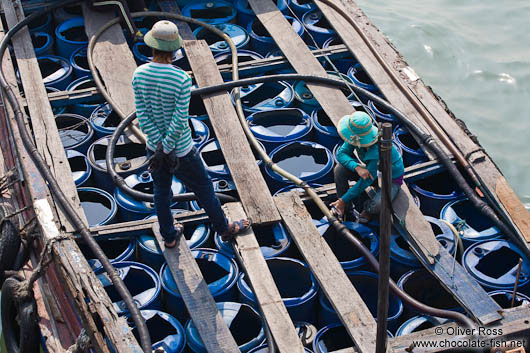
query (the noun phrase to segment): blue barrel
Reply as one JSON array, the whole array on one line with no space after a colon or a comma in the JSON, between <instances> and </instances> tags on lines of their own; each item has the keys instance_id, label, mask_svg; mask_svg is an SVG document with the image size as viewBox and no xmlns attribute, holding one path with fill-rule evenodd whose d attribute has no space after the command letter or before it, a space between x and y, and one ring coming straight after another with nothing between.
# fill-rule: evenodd
<instances>
[{"instance_id":1,"label":"blue barrel","mask_svg":"<svg viewBox=\"0 0 530 353\"><path fill-rule=\"evenodd\" d=\"M148 47L144 42L137 42L133 45L132 52L137 64L141 65L152 61L153 55L152 48ZM172 63L174 65L185 70L189 65L183 49L178 49L180 50L175 51Z\"/></svg>"},{"instance_id":2,"label":"blue barrel","mask_svg":"<svg viewBox=\"0 0 530 353\"><path fill-rule=\"evenodd\" d=\"M184 329L179 321L172 316L164 312L156 310L141 310L140 312L145 321L146 325L151 337L153 351L157 351L159 349L166 353L179 353L183 352L186 345L186 337ZM138 332L133 320L128 316L128 324L132 329L133 334L138 338Z\"/></svg>"},{"instance_id":3,"label":"blue barrel","mask_svg":"<svg viewBox=\"0 0 530 353\"><path fill-rule=\"evenodd\" d=\"M263 145L268 153L280 145L285 143L302 139L312 132L312 123L310 117L300 109L292 108L285 108L283 109L277 109L266 111L261 111L253 113L247 118L247 122L253 134Z\"/></svg>"},{"instance_id":4,"label":"blue barrel","mask_svg":"<svg viewBox=\"0 0 530 353\"><path fill-rule=\"evenodd\" d=\"M81 103L71 106L71 112L77 114L81 115L89 119L94 110L101 104L106 103L105 99L99 94L90 97L85 103ZM95 83L93 79L89 77L82 77L70 83L66 89L68 91L72 91L96 87Z\"/></svg>"},{"instance_id":5,"label":"blue barrel","mask_svg":"<svg viewBox=\"0 0 530 353\"><path fill-rule=\"evenodd\" d=\"M235 6L238 12L238 23L242 26L246 28L252 20L256 19L256 15L248 3L248 0L234 0ZM278 9L280 11L288 15L290 14L288 7L291 1L292 0L276 0L272 2L274 2Z\"/></svg>"},{"instance_id":6,"label":"blue barrel","mask_svg":"<svg viewBox=\"0 0 530 353\"><path fill-rule=\"evenodd\" d=\"M498 290L487 293L498 304L504 309L508 309L512 307L513 289L509 290ZM519 292L516 292L514 303L513 307L517 307L523 305L527 306L530 305L530 298L526 295Z\"/></svg>"},{"instance_id":7,"label":"blue barrel","mask_svg":"<svg viewBox=\"0 0 530 353\"><path fill-rule=\"evenodd\" d=\"M235 261L223 254L215 250L198 248L191 251L196 261L215 301L219 302L235 300L237 292L235 285L239 276L239 270ZM162 285L165 295L165 306L168 312L180 319L186 319L188 316L184 302L169 268L165 264L161 267L160 274L162 281Z\"/></svg>"},{"instance_id":8,"label":"blue barrel","mask_svg":"<svg viewBox=\"0 0 530 353\"><path fill-rule=\"evenodd\" d=\"M143 219L155 212L154 203L144 201L140 201L132 197L119 188L117 186L114 191L114 196L118 205L120 214L123 221L130 221ZM149 194L153 194L153 181L151 175L148 171L144 171L138 174L134 174L130 175L124 179L125 183L131 188ZM172 181L171 189L174 196L185 192L185 186L177 179L173 176ZM181 208L185 207L186 203L173 202L171 205L172 208Z\"/></svg>"},{"instance_id":9,"label":"blue barrel","mask_svg":"<svg viewBox=\"0 0 530 353\"><path fill-rule=\"evenodd\" d=\"M343 58L337 59L331 59L332 62L339 71L340 72L346 74L352 65L358 62L348 54L348 56ZM334 35L334 36L325 41L322 47L324 50L332 46L344 44L343 43L339 36ZM326 61L325 69L333 70L332 66Z\"/></svg>"},{"instance_id":10,"label":"blue barrel","mask_svg":"<svg viewBox=\"0 0 530 353\"><path fill-rule=\"evenodd\" d=\"M304 81L299 81L294 84L295 100L296 105L310 115L316 109L320 108L320 105L309 89ZM327 73L330 78L339 80L341 79L352 84L352 80L347 76L343 74L332 71L328 71ZM341 88L346 97L351 101L355 99L355 96L350 89L346 88Z\"/></svg>"},{"instance_id":11,"label":"blue barrel","mask_svg":"<svg viewBox=\"0 0 530 353\"><path fill-rule=\"evenodd\" d=\"M416 332L425 330L436 327L445 323L449 321L445 319L428 315L422 315L420 316L416 316L411 318L406 321L400 326L396 332L396 336L404 336Z\"/></svg>"},{"instance_id":12,"label":"blue barrel","mask_svg":"<svg viewBox=\"0 0 530 353\"><path fill-rule=\"evenodd\" d=\"M289 63L279 64L271 64L273 63L269 64L282 67L272 70L270 70L277 74L295 73L295 71ZM282 51L279 48L268 53L265 57L267 58L276 57L280 57L284 56ZM325 57L321 56L316 59L323 65L325 65L326 61ZM313 46L309 45L308 44L308 49L312 51L317 50L317 48Z\"/></svg>"},{"instance_id":13,"label":"blue barrel","mask_svg":"<svg viewBox=\"0 0 530 353\"><path fill-rule=\"evenodd\" d=\"M69 58L76 49L80 47L86 47L88 44L88 38L85 32L84 18L80 17L75 17L60 24L55 30L57 54L62 57Z\"/></svg>"},{"instance_id":14,"label":"blue barrel","mask_svg":"<svg viewBox=\"0 0 530 353\"><path fill-rule=\"evenodd\" d=\"M248 352L251 353L269 353L270 351L267 344L263 345L262 345ZM313 353L312 351L307 348L304 348L305 352L306 353Z\"/></svg>"},{"instance_id":15,"label":"blue barrel","mask_svg":"<svg viewBox=\"0 0 530 353\"><path fill-rule=\"evenodd\" d=\"M210 136L214 138L214 131L212 127L204 105L202 97L198 95L192 95L190 99L188 117L198 120L204 123L208 128L210 132ZM196 86L193 87L196 88Z\"/></svg>"},{"instance_id":16,"label":"blue barrel","mask_svg":"<svg viewBox=\"0 0 530 353\"><path fill-rule=\"evenodd\" d=\"M305 13L309 11L317 8L316 4L314 2L306 0L291 0L291 7L292 9L295 13L297 17L302 18Z\"/></svg>"},{"instance_id":17,"label":"blue barrel","mask_svg":"<svg viewBox=\"0 0 530 353\"><path fill-rule=\"evenodd\" d=\"M45 14L36 18L28 24L29 32L32 33L39 32L43 32L49 35L53 34L52 16L49 12Z\"/></svg>"},{"instance_id":18,"label":"blue barrel","mask_svg":"<svg viewBox=\"0 0 530 353\"><path fill-rule=\"evenodd\" d=\"M61 7L53 11L53 18L55 23L58 24L62 23L68 20L79 17L84 15L83 14L82 9L80 5L71 5L67 6Z\"/></svg>"},{"instance_id":19,"label":"blue barrel","mask_svg":"<svg viewBox=\"0 0 530 353\"><path fill-rule=\"evenodd\" d=\"M56 56L49 56L43 56L37 57L37 61L43 78L43 82L45 86L55 88L59 90L65 90L72 81L72 74L73 70L69 62L63 58ZM17 70L17 77L19 74Z\"/></svg>"},{"instance_id":20,"label":"blue barrel","mask_svg":"<svg viewBox=\"0 0 530 353\"><path fill-rule=\"evenodd\" d=\"M50 101L50 105L51 105L54 116L57 115L65 113L67 109L66 106L60 106L56 103L53 102L55 101ZM61 92L57 89L52 87L46 86L45 87L48 94L50 93Z\"/></svg>"},{"instance_id":21,"label":"blue barrel","mask_svg":"<svg viewBox=\"0 0 530 353\"><path fill-rule=\"evenodd\" d=\"M329 117L322 108L318 108L312 111L311 118L313 122L314 128L315 141L320 144L324 146L330 150L333 150L337 145L342 144L343 141L339 135L335 126Z\"/></svg>"},{"instance_id":22,"label":"blue barrel","mask_svg":"<svg viewBox=\"0 0 530 353\"><path fill-rule=\"evenodd\" d=\"M491 291L496 290L506 290L513 289L515 284L518 264L520 258L523 259L518 288L521 290L530 282L530 261L519 248L510 242L503 240L487 240L471 245L464 253L462 259L462 263L466 271L480 284L487 290Z\"/></svg>"},{"instance_id":23,"label":"blue barrel","mask_svg":"<svg viewBox=\"0 0 530 353\"><path fill-rule=\"evenodd\" d=\"M371 78L368 74L364 69L360 63L356 63L349 69L347 74L352 80L356 85L369 91L376 94L379 93L379 89L374 83Z\"/></svg>"},{"instance_id":24,"label":"blue barrel","mask_svg":"<svg viewBox=\"0 0 530 353\"><path fill-rule=\"evenodd\" d=\"M76 187L84 186L88 185L92 173L92 169L85 155L77 151L73 150L66 150L66 155L70 168L72 172L72 176Z\"/></svg>"},{"instance_id":25,"label":"blue barrel","mask_svg":"<svg viewBox=\"0 0 530 353\"><path fill-rule=\"evenodd\" d=\"M119 124L121 120L118 114L113 110L112 106L108 103L105 103L98 106L92 113L90 117L90 122L93 129L95 133L97 139L103 138L105 136L112 135Z\"/></svg>"},{"instance_id":26,"label":"blue barrel","mask_svg":"<svg viewBox=\"0 0 530 353\"><path fill-rule=\"evenodd\" d=\"M80 47L74 51L70 57L70 64L72 65L76 79L84 77L92 77L92 75L88 65L87 52L87 47Z\"/></svg>"},{"instance_id":27,"label":"blue barrel","mask_svg":"<svg viewBox=\"0 0 530 353\"><path fill-rule=\"evenodd\" d=\"M158 272L165 261L164 257L155 239L152 234L145 234L137 237L139 259L144 263L157 270ZM190 249L194 249L202 246L209 239L211 231L209 224L186 224L184 227L184 236ZM171 212L175 214L187 211L188 210L172 209ZM155 214L146 218L147 219L155 217Z\"/></svg>"},{"instance_id":28,"label":"blue barrel","mask_svg":"<svg viewBox=\"0 0 530 353\"><path fill-rule=\"evenodd\" d=\"M199 152L202 160L208 173L212 178L231 179L229 170L221 150L219 143L217 139L211 139L206 142L199 148ZM257 161L258 167L262 162L261 160L255 151L253 151Z\"/></svg>"},{"instance_id":29,"label":"blue barrel","mask_svg":"<svg viewBox=\"0 0 530 353\"><path fill-rule=\"evenodd\" d=\"M83 209L88 222L89 227L104 225L113 223L115 221L117 214L117 207L116 202L110 194L103 190L91 187L82 187L76 189Z\"/></svg>"},{"instance_id":30,"label":"blue barrel","mask_svg":"<svg viewBox=\"0 0 530 353\"><path fill-rule=\"evenodd\" d=\"M420 199L421 203L421 209L423 214L435 217L439 217L441 209L449 202L462 198L464 194L459 187L452 176L446 171L441 172L413 182L410 187Z\"/></svg>"},{"instance_id":31,"label":"blue barrel","mask_svg":"<svg viewBox=\"0 0 530 353\"><path fill-rule=\"evenodd\" d=\"M147 164L146 149L145 145L131 142L122 135L116 145L114 157L115 171L123 178L133 174L137 174L147 169ZM107 147L110 141L110 135L96 140L89 148L86 155L89 163L92 169L93 183L108 192L114 192L115 184L107 171L106 162L106 153Z\"/></svg>"},{"instance_id":32,"label":"blue barrel","mask_svg":"<svg viewBox=\"0 0 530 353\"><path fill-rule=\"evenodd\" d=\"M260 247L260 249L265 259L282 256L289 248L291 244L291 239L287 231L280 221L270 225L253 226L253 231ZM235 256L231 242L226 242L221 240L221 237L217 232L214 237L214 241L217 248L222 253L234 259Z\"/></svg>"},{"instance_id":33,"label":"blue barrel","mask_svg":"<svg viewBox=\"0 0 530 353\"><path fill-rule=\"evenodd\" d=\"M491 220L474 207L468 199L466 198L451 202L444 206L440 214L440 218L454 225L457 230L464 233L461 237L465 249L476 242L502 237L502 234L498 228L493 224Z\"/></svg>"},{"instance_id":34,"label":"blue barrel","mask_svg":"<svg viewBox=\"0 0 530 353\"><path fill-rule=\"evenodd\" d=\"M32 32L31 35L32 42L35 52L35 56L40 57L38 56L54 55L54 48L53 50L54 42L53 37L49 34L45 32Z\"/></svg>"},{"instance_id":35,"label":"blue barrel","mask_svg":"<svg viewBox=\"0 0 530 353\"><path fill-rule=\"evenodd\" d=\"M458 302L443 288L438 280L425 269L416 269L405 273L397 282L398 286L408 294L422 303L436 308L441 309L463 312L463 310ZM412 307L408 306L406 301L405 304L405 312L404 316L413 315L421 315L422 313L418 312Z\"/></svg>"},{"instance_id":36,"label":"blue barrel","mask_svg":"<svg viewBox=\"0 0 530 353\"><path fill-rule=\"evenodd\" d=\"M296 141L287 143L276 148L270 154L271 159L281 168L307 182L322 184L331 183L333 180L333 167L334 161L331 152L323 146L313 142L303 141ZM271 170L267 165L265 169L267 177L267 181L272 192L274 192L286 186L292 182Z\"/></svg>"},{"instance_id":37,"label":"blue barrel","mask_svg":"<svg viewBox=\"0 0 530 353\"><path fill-rule=\"evenodd\" d=\"M387 122L392 124L392 128L394 129L399 123L399 121L395 115L387 109L379 104L369 100L368 103L369 108L374 112L376 120L381 123L383 123Z\"/></svg>"},{"instance_id":38,"label":"blue barrel","mask_svg":"<svg viewBox=\"0 0 530 353\"><path fill-rule=\"evenodd\" d=\"M99 245L107 257L112 263L124 261L134 261L136 246L135 240L125 239L118 239L116 240L98 240ZM87 260L92 269L97 269L103 266L90 249L88 245L81 243L79 245L81 251Z\"/></svg>"},{"instance_id":39,"label":"blue barrel","mask_svg":"<svg viewBox=\"0 0 530 353\"><path fill-rule=\"evenodd\" d=\"M161 309L161 300L160 296L161 288L161 283L158 274L151 268L143 264L130 261L121 261L113 264L119 276L127 287L139 309L144 310L148 309L155 310ZM95 274L102 283L105 290L109 296L118 315L123 315L128 313L127 307L115 288L107 274L103 268L95 269Z\"/></svg>"},{"instance_id":40,"label":"blue barrel","mask_svg":"<svg viewBox=\"0 0 530 353\"><path fill-rule=\"evenodd\" d=\"M319 220L313 220L319 232L324 238L345 271L353 271L363 269L367 266L367 260L343 235L338 234L333 226L332 227L326 218ZM379 248L378 238L372 229L362 224L351 222L343 222L343 224L357 239L361 241L366 248L369 249L372 255L377 256Z\"/></svg>"},{"instance_id":41,"label":"blue barrel","mask_svg":"<svg viewBox=\"0 0 530 353\"><path fill-rule=\"evenodd\" d=\"M250 47L255 51L259 53L264 56L270 52L278 49L278 47L273 39L270 35L259 19L255 18L248 23L246 28L248 33L250 37ZM292 28L295 33L302 37L304 32L304 28L302 24L298 20L294 18L289 16L284 16L291 25Z\"/></svg>"},{"instance_id":42,"label":"blue barrel","mask_svg":"<svg viewBox=\"0 0 530 353\"><path fill-rule=\"evenodd\" d=\"M249 61L257 60L265 58L264 56L256 52L242 49L238 51L237 55L239 63L243 63ZM226 52L220 53L215 55L214 58L218 66L219 65L224 65L226 64L231 66L232 62L232 52ZM221 72L222 78L225 80L232 80L232 72ZM241 78L245 78L257 76L254 72L250 72L246 74L243 72L238 76Z\"/></svg>"},{"instance_id":43,"label":"blue barrel","mask_svg":"<svg viewBox=\"0 0 530 353\"><path fill-rule=\"evenodd\" d=\"M210 137L210 130L206 124L206 123L198 119L190 118L188 121L190 125L192 132L192 136L195 146L199 149Z\"/></svg>"},{"instance_id":44,"label":"blue barrel","mask_svg":"<svg viewBox=\"0 0 530 353\"><path fill-rule=\"evenodd\" d=\"M237 12L232 3L230 2L218 0L213 1L207 0L199 0L188 4L182 9L182 13L184 16L193 18L209 24L214 25L232 22L232 23L236 21Z\"/></svg>"},{"instance_id":45,"label":"blue barrel","mask_svg":"<svg viewBox=\"0 0 530 353\"><path fill-rule=\"evenodd\" d=\"M407 241L400 235L392 232L391 236L390 247L391 271L392 277L396 279L400 278L405 273L412 269L424 268L420 261L411 250ZM440 245L444 246L452 256L456 250L456 244L454 234L449 226L442 221L432 217L426 216L424 217L430 224L437 239L440 243Z\"/></svg>"},{"instance_id":46,"label":"blue barrel","mask_svg":"<svg viewBox=\"0 0 530 353\"><path fill-rule=\"evenodd\" d=\"M214 188L215 193L225 193L236 197L237 192L235 184L231 179L225 179L215 178L211 180ZM190 210L197 211L203 208L198 204L197 200L190 201Z\"/></svg>"},{"instance_id":47,"label":"blue barrel","mask_svg":"<svg viewBox=\"0 0 530 353\"><path fill-rule=\"evenodd\" d=\"M255 112L289 107L293 102L295 94L293 88L289 83L281 81L275 82L268 82L242 87L240 91L241 102L244 110L247 115ZM234 100L234 96L232 93L232 100Z\"/></svg>"},{"instance_id":48,"label":"blue barrel","mask_svg":"<svg viewBox=\"0 0 530 353\"><path fill-rule=\"evenodd\" d=\"M313 342L313 353L329 353L340 350L353 347L356 348L355 344L344 327L341 323L335 323L330 325L329 325L322 328L318 331L314 341ZM392 337L392 335L389 331L387 336Z\"/></svg>"},{"instance_id":49,"label":"blue barrel","mask_svg":"<svg viewBox=\"0 0 530 353\"><path fill-rule=\"evenodd\" d=\"M299 260L282 257L275 257L266 260L268 267L292 320L299 321L303 321L315 324L316 318L314 307L316 300L319 287L308 266ZM238 281L238 287L241 302L257 307L256 299L243 274Z\"/></svg>"},{"instance_id":50,"label":"blue barrel","mask_svg":"<svg viewBox=\"0 0 530 353\"><path fill-rule=\"evenodd\" d=\"M316 8L312 10L305 13L302 18L303 23L308 32L315 41L317 43L318 47L322 47L325 42L329 39L335 35L335 31L320 10ZM313 43L312 39L308 38L309 42Z\"/></svg>"},{"instance_id":51,"label":"blue barrel","mask_svg":"<svg viewBox=\"0 0 530 353\"><path fill-rule=\"evenodd\" d=\"M222 39L216 34L199 26L193 33L197 40L205 40L214 55L220 53L230 51L230 48L227 42ZM244 28L234 24L227 23L225 24L221 24L215 25L216 28L222 31L230 37L237 49L241 49L247 46L250 39L248 34Z\"/></svg>"},{"instance_id":52,"label":"blue barrel","mask_svg":"<svg viewBox=\"0 0 530 353\"><path fill-rule=\"evenodd\" d=\"M223 319L227 325L238 346L241 353L246 353L258 346L265 340L265 336L260 315L248 305L232 302L217 303L217 307ZM191 319L186 325L186 335L188 343L188 347L195 353L208 353Z\"/></svg>"},{"instance_id":53,"label":"blue barrel","mask_svg":"<svg viewBox=\"0 0 530 353\"><path fill-rule=\"evenodd\" d=\"M72 149L82 153L86 154L89 147L93 139L94 134L88 119L80 115L67 113L63 113L55 116L55 122L59 131L59 135L64 148L65 149Z\"/></svg>"},{"instance_id":54,"label":"blue barrel","mask_svg":"<svg viewBox=\"0 0 530 353\"><path fill-rule=\"evenodd\" d=\"M378 286L378 276L372 272L362 271L348 273L347 275L350 281L357 291L374 317L377 318ZM398 327L403 310L403 304L400 298L392 293L390 293L389 300L387 324L388 330L393 332ZM334 323L340 323L340 320L326 296L321 293L319 296L320 309L319 314L319 325L324 326Z\"/></svg>"},{"instance_id":55,"label":"blue barrel","mask_svg":"<svg viewBox=\"0 0 530 353\"><path fill-rule=\"evenodd\" d=\"M426 161L427 157L413 136L409 131L402 127L398 126L394 131L393 138L396 144L402 149L403 153L403 158L404 166L407 167L412 165L418 162Z\"/></svg>"}]
</instances>

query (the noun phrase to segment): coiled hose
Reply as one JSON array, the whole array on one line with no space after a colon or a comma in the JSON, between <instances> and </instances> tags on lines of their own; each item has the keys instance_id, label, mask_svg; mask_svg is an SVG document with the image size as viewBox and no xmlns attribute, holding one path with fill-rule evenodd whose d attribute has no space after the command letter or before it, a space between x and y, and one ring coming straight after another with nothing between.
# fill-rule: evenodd
<instances>
[{"instance_id":1,"label":"coiled hose","mask_svg":"<svg viewBox=\"0 0 530 353\"><path fill-rule=\"evenodd\" d=\"M42 176L46 181L55 201L56 201L74 227L80 234L91 250L102 265L120 296L124 301L138 330L142 349L146 353L151 353L152 349L150 336L143 318L129 291L106 256L68 200L47 164L36 148L29 133L26 128L25 123L28 120L26 115L19 104L15 94L6 80L2 67L0 67L0 85L6 94L6 98L13 110L15 119L20 132L22 141L25 148ZM35 19L57 8L69 5L78 2L78 0L65 0L45 7L25 18L8 31L0 44L0 58L3 58L10 40L17 32Z\"/></svg>"},{"instance_id":2,"label":"coiled hose","mask_svg":"<svg viewBox=\"0 0 530 353\"><path fill-rule=\"evenodd\" d=\"M237 50L231 38L211 25L206 25L208 29L222 37L229 45L232 53L233 81L213 86L193 90L191 94L198 94L203 95L232 89L235 97L236 111L241 124L250 143L259 154L261 158L272 170L288 179L298 186L302 187L333 225L339 233L346 237L365 256L372 267L378 272L379 266L378 261L362 243L344 226L333 216L327 207L314 190L307 185L304 181L282 169L272 161L265 151L263 151L247 125L242 106L239 93L239 87L268 81L289 80L302 80L308 82L318 82L337 87L347 87L351 86L343 82L325 77L292 74L265 76L249 79L239 80ZM424 312L430 315L442 317L454 320L468 327L474 327L476 323L461 313L430 307L418 301L403 291L391 279L390 287L402 300L419 311ZM408 125L413 126L415 132L422 136L429 145L436 144L437 150L443 153L432 137L413 125L403 114L382 99L359 87L350 87L360 94L373 98L378 103L383 102L385 107L392 111ZM132 13L133 17L148 16L162 16L190 23L201 22L180 15L162 12L140 12ZM135 118L134 112L123 120L114 133L116 141L127 125L131 123ZM94 45L94 36L89 44L88 57L90 66L92 52ZM101 28L99 35L105 30L118 21L114 19ZM446 160L459 175L459 173L445 153ZM104 85L99 84L97 88L104 89ZM113 102L109 95L109 103L113 106ZM112 156L107 155L107 160L112 160ZM92 63L91 70L95 69Z\"/></svg>"}]
</instances>

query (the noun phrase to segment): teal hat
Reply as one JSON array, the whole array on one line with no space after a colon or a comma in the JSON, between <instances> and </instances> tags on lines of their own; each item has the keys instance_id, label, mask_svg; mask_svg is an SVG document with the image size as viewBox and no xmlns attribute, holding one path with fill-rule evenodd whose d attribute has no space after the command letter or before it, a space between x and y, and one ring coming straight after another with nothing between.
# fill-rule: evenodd
<instances>
[{"instance_id":1,"label":"teal hat","mask_svg":"<svg viewBox=\"0 0 530 353\"><path fill-rule=\"evenodd\" d=\"M346 115L339 120L338 129L337 128L339 134L343 140L352 145L358 147L369 147L377 142L378 134L378 128L374 126L371 118L367 113L358 111L350 115Z\"/></svg>"},{"instance_id":2,"label":"teal hat","mask_svg":"<svg viewBox=\"0 0 530 353\"><path fill-rule=\"evenodd\" d=\"M179 49L182 45L182 39L179 34L178 27L172 22L165 20L156 22L153 26L152 29L145 34L144 39L145 44L150 47L162 51L166 51L171 52Z\"/></svg>"}]
</instances>

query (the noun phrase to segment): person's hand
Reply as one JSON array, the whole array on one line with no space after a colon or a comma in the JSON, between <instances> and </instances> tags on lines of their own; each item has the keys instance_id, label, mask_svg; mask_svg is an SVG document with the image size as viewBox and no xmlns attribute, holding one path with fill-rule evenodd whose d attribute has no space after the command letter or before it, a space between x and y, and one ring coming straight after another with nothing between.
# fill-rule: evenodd
<instances>
[{"instance_id":1,"label":"person's hand","mask_svg":"<svg viewBox=\"0 0 530 353\"><path fill-rule=\"evenodd\" d=\"M339 218L342 218L344 214L345 210L346 204L340 197L337 201L331 203L330 206L336 210L337 214L336 216Z\"/></svg>"},{"instance_id":2,"label":"person's hand","mask_svg":"<svg viewBox=\"0 0 530 353\"><path fill-rule=\"evenodd\" d=\"M159 144L154 154L149 158L148 165L148 170L152 173L157 171L161 168L163 167L166 162L166 155L163 151L162 145L160 144Z\"/></svg>"},{"instance_id":3,"label":"person's hand","mask_svg":"<svg viewBox=\"0 0 530 353\"><path fill-rule=\"evenodd\" d=\"M365 168L361 166L357 166L355 169L355 170L360 177L365 180L368 179L374 179L370 172Z\"/></svg>"}]
</instances>

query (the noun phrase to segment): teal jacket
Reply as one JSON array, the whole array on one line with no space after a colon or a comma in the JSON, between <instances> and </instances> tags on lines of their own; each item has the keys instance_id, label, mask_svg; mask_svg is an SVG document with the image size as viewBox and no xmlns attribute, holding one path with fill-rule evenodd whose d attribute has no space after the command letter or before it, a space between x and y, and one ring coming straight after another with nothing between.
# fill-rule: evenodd
<instances>
[{"instance_id":1,"label":"teal jacket","mask_svg":"<svg viewBox=\"0 0 530 353\"><path fill-rule=\"evenodd\" d=\"M366 168L374 178L377 178L378 165L379 159L379 148L377 144L375 144L367 148L357 148L357 152L360 159L365 165ZM360 165L354 157L354 151L356 147L344 142L337 152L337 159L339 163L350 170L355 173L355 168ZM344 202L349 203L363 191L374 182L374 179L363 179L361 178L341 197ZM394 145L392 147L392 180L401 177L404 173L404 167L402 157Z\"/></svg>"}]
</instances>

